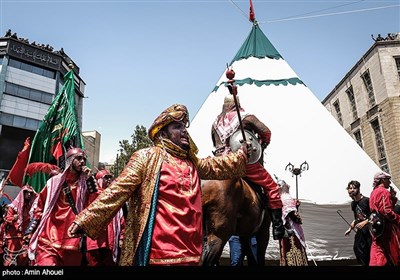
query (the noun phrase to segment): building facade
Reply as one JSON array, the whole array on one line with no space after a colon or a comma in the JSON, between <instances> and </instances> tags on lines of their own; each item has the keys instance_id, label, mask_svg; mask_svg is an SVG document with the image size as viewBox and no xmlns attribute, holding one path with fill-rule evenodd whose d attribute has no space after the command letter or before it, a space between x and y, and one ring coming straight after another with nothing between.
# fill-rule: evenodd
<instances>
[{"instance_id":1,"label":"building facade","mask_svg":"<svg viewBox=\"0 0 400 280\"><path fill-rule=\"evenodd\" d=\"M97 172L96 168L97 168L99 161L100 145L101 141L101 137L100 133L95 130L94 131L90 131L82 132L83 139L84 143L85 151L88 156L88 161L90 165L87 165L92 168L94 172Z\"/></svg>"},{"instance_id":2,"label":"building facade","mask_svg":"<svg viewBox=\"0 0 400 280\"><path fill-rule=\"evenodd\" d=\"M375 41L369 49L328 95L322 102L326 108L346 130L349 134L382 170L390 173L395 184L400 187L400 33L394 33L382 40ZM344 155L343 160L351 160ZM372 180L374 174L371 174L371 184Z\"/></svg>"},{"instance_id":3,"label":"building facade","mask_svg":"<svg viewBox=\"0 0 400 280\"><path fill-rule=\"evenodd\" d=\"M6 176L14 164L19 152L23 147L25 139L29 136L32 141L38 128L54 99L63 85L63 77L73 66L75 82L75 100L79 125L82 128L83 101L85 90L85 83L79 75L80 69L62 48L56 52L50 45L40 44L34 41L29 43L29 39L19 37L9 29L4 37L0 37L0 155L0 179ZM92 160L98 160L99 142L93 150ZM91 141L84 139L85 143Z\"/></svg>"}]
</instances>

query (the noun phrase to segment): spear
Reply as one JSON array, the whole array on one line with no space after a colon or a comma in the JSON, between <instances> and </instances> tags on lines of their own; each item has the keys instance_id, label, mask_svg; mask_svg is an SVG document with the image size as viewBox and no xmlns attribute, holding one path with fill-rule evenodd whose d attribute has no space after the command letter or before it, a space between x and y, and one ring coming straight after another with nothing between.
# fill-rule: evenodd
<instances>
[{"instance_id":1,"label":"spear","mask_svg":"<svg viewBox=\"0 0 400 280\"><path fill-rule=\"evenodd\" d=\"M336 211L339 215L351 228L355 233L356 231L351 225L341 214L342 211L339 209Z\"/></svg>"}]
</instances>

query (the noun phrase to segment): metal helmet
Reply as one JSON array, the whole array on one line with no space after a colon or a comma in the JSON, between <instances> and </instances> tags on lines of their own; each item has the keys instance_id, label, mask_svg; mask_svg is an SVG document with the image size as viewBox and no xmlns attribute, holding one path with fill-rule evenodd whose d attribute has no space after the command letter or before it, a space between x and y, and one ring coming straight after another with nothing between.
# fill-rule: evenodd
<instances>
[{"instance_id":1,"label":"metal helmet","mask_svg":"<svg viewBox=\"0 0 400 280\"><path fill-rule=\"evenodd\" d=\"M248 164L252 164L256 162L260 159L262 153L262 149L257 137L251 132L247 130L244 130L245 136L247 141L251 143L251 147L248 149L251 149L250 154L249 152ZM243 140L242 131L240 130L235 131L230 138L229 143L231 150L235 152L236 151L242 146Z\"/></svg>"},{"instance_id":2,"label":"metal helmet","mask_svg":"<svg viewBox=\"0 0 400 280\"><path fill-rule=\"evenodd\" d=\"M87 156L85 152L81 149L76 147L69 149L66 154L66 168L70 166L73 160L74 159L78 156L82 156L86 158L87 158Z\"/></svg>"}]
</instances>

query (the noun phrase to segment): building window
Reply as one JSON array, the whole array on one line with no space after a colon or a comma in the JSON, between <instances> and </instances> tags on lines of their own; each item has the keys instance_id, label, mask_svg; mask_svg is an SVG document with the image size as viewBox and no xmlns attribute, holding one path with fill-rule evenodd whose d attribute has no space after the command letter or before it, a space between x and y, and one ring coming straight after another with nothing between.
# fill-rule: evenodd
<instances>
[{"instance_id":1,"label":"building window","mask_svg":"<svg viewBox=\"0 0 400 280\"><path fill-rule=\"evenodd\" d=\"M354 120L356 120L358 117L356 104L353 89L351 85L346 91L349 100L351 111L352 111L353 119Z\"/></svg>"},{"instance_id":2,"label":"building window","mask_svg":"<svg viewBox=\"0 0 400 280\"><path fill-rule=\"evenodd\" d=\"M7 82L6 81L5 92L7 94L35 101L47 104L51 104L53 100L53 95L49 93L33 89L19 85L14 84Z\"/></svg>"},{"instance_id":3,"label":"building window","mask_svg":"<svg viewBox=\"0 0 400 280\"><path fill-rule=\"evenodd\" d=\"M374 132L377 150L378 155L378 159L381 169L385 171L385 170L388 171L388 168L387 163L385 150L383 138L381 131L380 125L378 119L376 119L370 123Z\"/></svg>"},{"instance_id":4,"label":"building window","mask_svg":"<svg viewBox=\"0 0 400 280\"><path fill-rule=\"evenodd\" d=\"M13 115L5 113L1 113L0 118L0 124L14 127L18 127L24 129L35 131L39 128L40 121L38 120L28 118L20 116Z\"/></svg>"},{"instance_id":5,"label":"building window","mask_svg":"<svg viewBox=\"0 0 400 280\"><path fill-rule=\"evenodd\" d=\"M395 58L396 67L398 74L400 80L400 59L398 56L397 58Z\"/></svg>"},{"instance_id":6,"label":"building window","mask_svg":"<svg viewBox=\"0 0 400 280\"><path fill-rule=\"evenodd\" d=\"M55 71L50 70L27 63L16 60L12 58L10 58L9 62L9 66L26 71L36 74L53 79L55 79Z\"/></svg>"},{"instance_id":7,"label":"building window","mask_svg":"<svg viewBox=\"0 0 400 280\"><path fill-rule=\"evenodd\" d=\"M353 133L353 134L356 141L358 145L362 148L363 148L362 137L361 139L361 134L360 130L357 131Z\"/></svg>"},{"instance_id":8,"label":"building window","mask_svg":"<svg viewBox=\"0 0 400 280\"><path fill-rule=\"evenodd\" d=\"M372 81L368 70L362 74L362 79L366 88L367 91L369 104L370 108L374 107L376 104L373 87L372 85Z\"/></svg>"},{"instance_id":9,"label":"building window","mask_svg":"<svg viewBox=\"0 0 400 280\"><path fill-rule=\"evenodd\" d=\"M336 113L336 116L339 123L343 126L342 114L341 113L340 107L339 100L336 100L333 105L335 109Z\"/></svg>"}]
</instances>

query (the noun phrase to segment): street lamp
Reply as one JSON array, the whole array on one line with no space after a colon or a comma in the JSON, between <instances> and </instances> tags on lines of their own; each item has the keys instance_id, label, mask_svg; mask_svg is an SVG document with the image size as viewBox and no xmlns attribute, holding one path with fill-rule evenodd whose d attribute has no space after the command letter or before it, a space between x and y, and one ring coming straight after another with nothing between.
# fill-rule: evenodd
<instances>
[{"instance_id":1,"label":"street lamp","mask_svg":"<svg viewBox=\"0 0 400 280\"><path fill-rule=\"evenodd\" d=\"M309 168L309 166L307 162L305 161L299 166L301 167L295 168L294 165L289 162L285 169L286 170L290 171L292 173L292 177L294 174L296 177L296 199L298 199L298 176L301 175L302 172L308 170Z\"/></svg>"}]
</instances>

